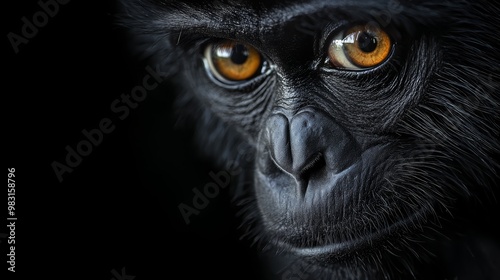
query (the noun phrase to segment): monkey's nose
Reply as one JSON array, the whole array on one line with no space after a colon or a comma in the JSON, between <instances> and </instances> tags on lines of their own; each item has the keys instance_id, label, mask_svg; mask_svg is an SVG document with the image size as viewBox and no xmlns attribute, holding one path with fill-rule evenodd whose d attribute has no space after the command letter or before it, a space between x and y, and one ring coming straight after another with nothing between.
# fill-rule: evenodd
<instances>
[{"instance_id":1,"label":"monkey's nose","mask_svg":"<svg viewBox=\"0 0 500 280\"><path fill-rule=\"evenodd\" d=\"M273 161L278 168L294 177L298 181L303 181L315 173L322 174L326 172L330 174L336 174L347 168L357 161L361 153L358 145L354 138L332 119L323 113L318 111L303 110L289 119L283 113L277 113L271 116L267 125L267 133L269 149Z\"/></svg>"}]
</instances>

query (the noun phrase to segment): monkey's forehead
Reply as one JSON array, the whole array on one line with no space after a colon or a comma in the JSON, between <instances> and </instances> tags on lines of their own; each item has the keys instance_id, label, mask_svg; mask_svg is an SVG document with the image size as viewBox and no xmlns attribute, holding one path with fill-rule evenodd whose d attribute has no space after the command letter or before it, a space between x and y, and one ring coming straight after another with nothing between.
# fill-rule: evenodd
<instances>
[{"instance_id":1,"label":"monkey's forehead","mask_svg":"<svg viewBox=\"0 0 500 280\"><path fill-rule=\"evenodd\" d=\"M391 22L412 22L423 23L428 26L436 25L443 19L443 15L450 14L452 10L459 8L465 10L460 5L468 5L466 1L461 1L457 4L449 1L398 1L394 0L384 1L349 0L311 0L301 1L285 0L259 1L247 0L231 1L227 0L215 1L195 1L134 0L121 2L127 10L125 14L133 14L135 23L148 22L148 32L180 31L185 32L191 31L216 36L224 37L229 34L233 39L241 38L260 40L265 33L286 29L287 25L296 27L305 22L316 31L327 24L331 24L342 20L369 21L376 17L390 17ZM152 3L155 5L150 5L146 2Z\"/></svg>"}]
</instances>

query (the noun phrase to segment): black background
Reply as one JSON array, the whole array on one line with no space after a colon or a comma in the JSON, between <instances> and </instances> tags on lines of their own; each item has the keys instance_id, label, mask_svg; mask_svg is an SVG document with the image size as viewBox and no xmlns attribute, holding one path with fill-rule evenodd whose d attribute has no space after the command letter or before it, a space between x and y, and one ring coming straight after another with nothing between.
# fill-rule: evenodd
<instances>
[{"instance_id":1,"label":"black background","mask_svg":"<svg viewBox=\"0 0 500 280\"><path fill-rule=\"evenodd\" d=\"M208 174L215 169L200 159L191 144L189 132L175 128L175 118L171 116L172 94L164 84L148 94L147 98L122 121L110 109L110 104L122 94L129 94L133 87L141 84L145 72L126 52L127 37L114 25L115 1L76 1L59 6L59 12L25 44L21 44L16 55L7 35L10 31L22 36L22 16L31 20L35 12L42 10L36 1L12 1L2 8L4 41L3 78L3 106L6 110L2 136L7 168L16 168L16 274L6 272L7 239L1 239L1 267L10 280L14 274L19 279L116 279L113 270L140 279L259 279L260 267L248 242L239 240L240 233L235 229L238 224L226 189L186 225L178 209L180 203L192 204L192 190L212 181ZM80 131L96 129L103 118L111 118L116 129L105 135L101 143L59 182L51 165L55 161L65 164L66 146L74 148L86 137ZM7 212L6 197L1 210ZM0 233L7 233L7 228L3 225ZM7 185L2 192L7 195Z\"/></svg>"}]
</instances>

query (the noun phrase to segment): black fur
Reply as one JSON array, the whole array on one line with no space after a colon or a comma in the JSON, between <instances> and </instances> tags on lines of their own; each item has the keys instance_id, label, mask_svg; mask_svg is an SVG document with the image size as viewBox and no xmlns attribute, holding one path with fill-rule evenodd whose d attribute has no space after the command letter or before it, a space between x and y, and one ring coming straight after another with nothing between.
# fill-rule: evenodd
<instances>
[{"instance_id":1,"label":"black fur","mask_svg":"<svg viewBox=\"0 0 500 280\"><path fill-rule=\"evenodd\" d=\"M500 105L500 38L497 33L500 22L500 3L493 1L236 1L179 1L123 0L119 23L131 31L131 51L154 65L159 65L179 91L175 108L182 124L195 124L196 137L202 150L220 166L245 170L235 187L235 203L242 208L244 236L253 239L262 248L282 254L288 269L299 264L303 276L295 279L438 279L498 279L500 270L495 262L500 258L499 232L493 225L498 222ZM307 104L327 113L355 136L363 147L378 143L385 147L353 184L362 186L358 201L342 201L349 212L340 218L330 202L312 206L314 210L278 220L277 215L285 217L294 206L292 201L283 203L278 211L262 198L266 192L254 173L263 144L261 134L268 117L276 105L298 109ZM397 42L395 54L382 67L364 73L343 71L315 72L308 67L322 62L321 35L332 24L351 21L375 23L393 32ZM202 61L202 46L213 38L224 38L246 42L256 47L277 65L265 79L241 88L223 89L208 79ZM332 243L359 238L377 230L387 233L353 249L323 256L305 257L293 254L294 248ZM392 230L390 226L415 214L412 221ZM291 92L299 97L287 99L283 92ZM280 233L283 226L291 233L287 236ZM272 220L275 224L264 224L263 217ZM248 110L255 102L261 105Z\"/></svg>"}]
</instances>

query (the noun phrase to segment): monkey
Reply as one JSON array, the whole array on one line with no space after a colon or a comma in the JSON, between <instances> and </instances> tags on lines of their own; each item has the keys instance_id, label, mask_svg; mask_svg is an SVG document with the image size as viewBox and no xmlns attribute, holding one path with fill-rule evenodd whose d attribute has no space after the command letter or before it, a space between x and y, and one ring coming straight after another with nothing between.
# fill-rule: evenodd
<instances>
[{"instance_id":1,"label":"monkey","mask_svg":"<svg viewBox=\"0 0 500 280\"><path fill-rule=\"evenodd\" d=\"M171 109L185 123L193 125L194 137L205 157L220 166L236 165L240 171L232 194L242 216L243 236L255 242L260 248L273 252L278 263L301 268L301 275L286 269L276 279L499 279L500 270L494 261L500 258L499 232L494 225L498 220L499 169L500 45L497 29L500 24L500 3L493 1L449 1L305 0L215 1L121 0L118 23L131 34L130 51L158 66L175 89L176 101Z\"/></svg>"}]
</instances>

